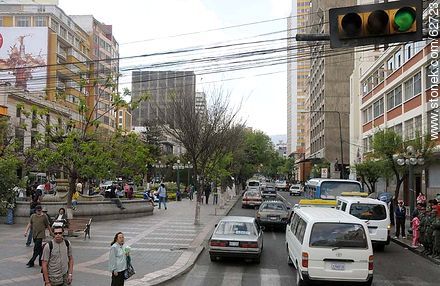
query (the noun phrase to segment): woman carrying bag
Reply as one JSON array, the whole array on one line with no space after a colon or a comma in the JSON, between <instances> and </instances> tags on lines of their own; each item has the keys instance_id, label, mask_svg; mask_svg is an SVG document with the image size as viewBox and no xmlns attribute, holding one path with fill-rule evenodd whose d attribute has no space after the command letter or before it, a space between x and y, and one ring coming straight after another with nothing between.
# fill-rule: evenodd
<instances>
[{"instance_id":1,"label":"woman carrying bag","mask_svg":"<svg viewBox=\"0 0 440 286\"><path fill-rule=\"evenodd\" d=\"M124 246L124 236L122 232L118 232L115 236L113 242L111 243L111 247L109 255L109 270L112 274L111 286L124 286L124 280L129 278L134 274L134 270L131 264L130 252L130 248Z\"/></svg>"}]
</instances>

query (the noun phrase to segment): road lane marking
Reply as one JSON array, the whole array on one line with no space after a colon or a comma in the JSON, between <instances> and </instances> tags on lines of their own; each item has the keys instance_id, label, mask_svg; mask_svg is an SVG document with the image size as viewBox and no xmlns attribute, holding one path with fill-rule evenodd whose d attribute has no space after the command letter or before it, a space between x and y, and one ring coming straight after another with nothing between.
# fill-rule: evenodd
<instances>
[{"instance_id":1,"label":"road lane marking","mask_svg":"<svg viewBox=\"0 0 440 286\"><path fill-rule=\"evenodd\" d=\"M277 240L276 236L274 231L272 231L272 236L273 240Z\"/></svg>"},{"instance_id":2,"label":"road lane marking","mask_svg":"<svg viewBox=\"0 0 440 286\"><path fill-rule=\"evenodd\" d=\"M261 285L281 286L281 282L280 275L278 269L271 269L261 268L260 271Z\"/></svg>"},{"instance_id":3,"label":"road lane marking","mask_svg":"<svg viewBox=\"0 0 440 286\"><path fill-rule=\"evenodd\" d=\"M242 267L233 266L229 266L225 268L223 279L221 286L241 286L242 284L243 271L244 271Z\"/></svg>"}]
</instances>

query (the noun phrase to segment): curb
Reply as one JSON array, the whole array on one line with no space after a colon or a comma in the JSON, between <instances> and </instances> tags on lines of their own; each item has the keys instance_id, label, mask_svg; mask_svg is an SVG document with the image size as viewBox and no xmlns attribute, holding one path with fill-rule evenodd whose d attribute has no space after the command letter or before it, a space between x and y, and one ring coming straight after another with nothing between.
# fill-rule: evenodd
<instances>
[{"instance_id":1,"label":"curb","mask_svg":"<svg viewBox=\"0 0 440 286\"><path fill-rule=\"evenodd\" d=\"M155 281L150 282L148 285L162 285L165 283L175 279L189 272L192 268L202 252L205 248L204 243L202 245L198 246L187 263L183 266L176 270L173 275L161 278L160 278ZM224 214L219 216L220 217L228 215L231 210L232 210L239 200L240 196L241 195L237 195L229 202L234 202L229 207L225 209L225 213ZM203 239L203 243L212 231L214 227L212 227L209 231L207 236ZM235 202L232 201L235 200Z\"/></svg>"},{"instance_id":2,"label":"curb","mask_svg":"<svg viewBox=\"0 0 440 286\"><path fill-rule=\"evenodd\" d=\"M403 242L394 238L391 238L391 241L398 245L403 247L420 256L438 265L440 265L440 261L422 253L422 252L419 251Z\"/></svg>"}]
</instances>

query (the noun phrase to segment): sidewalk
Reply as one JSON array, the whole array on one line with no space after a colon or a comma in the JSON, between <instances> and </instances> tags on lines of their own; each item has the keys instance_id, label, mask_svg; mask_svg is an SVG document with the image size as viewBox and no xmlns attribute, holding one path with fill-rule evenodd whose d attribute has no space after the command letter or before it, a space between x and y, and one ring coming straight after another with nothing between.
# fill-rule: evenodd
<instances>
[{"instance_id":1,"label":"sidewalk","mask_svg":"<svg viewBox=\"0 0 440 286\"><path fill-rule=\"evenodd\" d=\"M219 209L218 205L201 205L201 222L199 226L194 225L195 201L184 200L177 202L168 202L168 210L155 208L153 215L147 217L101 222L93 222L91 230L91 239L84 241L81 237L68 239L71 241L75 265L72 285L110 285L110 275L107 270L108 252L115 233L121 231L125 234L126 244L132 248L132 259L136 274L125 284L130 286L139 285L156 285L183 273L192 266L204 247L204 242L220 218L228 213L239 197L239 195L227 202L224 209ZM32 253L32 247L25 247L25 239L23 235L25 225L0 225L0 269L0 285L29 286L38 286L42 284L40 268L36 267L28 269L25 265Z\"/></svg>"},{"instance_id":2,"label":"sidewalk","mask_svg":"<svg viewBox=\"0 0 440 286\"><path fill-rule=\"evenodd\" d=\"M416 248L412 247L412 235L409 235L408 231L410 228L410 223L409 219L407 219L405 224L406 238L404 239L400 237L396 239L395 236L395 226L391 226L391 231L390 233L391 237L391 241L419 255L420 256L425 258L438 265L440 265L440 259L437 259L422 253L424 249L422 245Z\"/></svg>"}]
</instances>

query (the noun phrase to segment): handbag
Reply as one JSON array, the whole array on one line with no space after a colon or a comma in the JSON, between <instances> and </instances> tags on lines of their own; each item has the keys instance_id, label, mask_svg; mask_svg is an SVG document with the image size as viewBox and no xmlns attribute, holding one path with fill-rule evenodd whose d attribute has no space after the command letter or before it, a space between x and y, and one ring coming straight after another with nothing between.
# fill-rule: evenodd
<instances>
[{"instance_id":1,"label":"handbag","mask_svg":"<svg viewBox=\"0 0 440 286\"><path fill-rule=\"evenodd\" d=\"M124 279L126 280L128 279L135 274L135 272L134 268L131 263L131 257L129 256L127 256L127 267L125 271L124 272Z\"/></svg>"}]
</instances>

